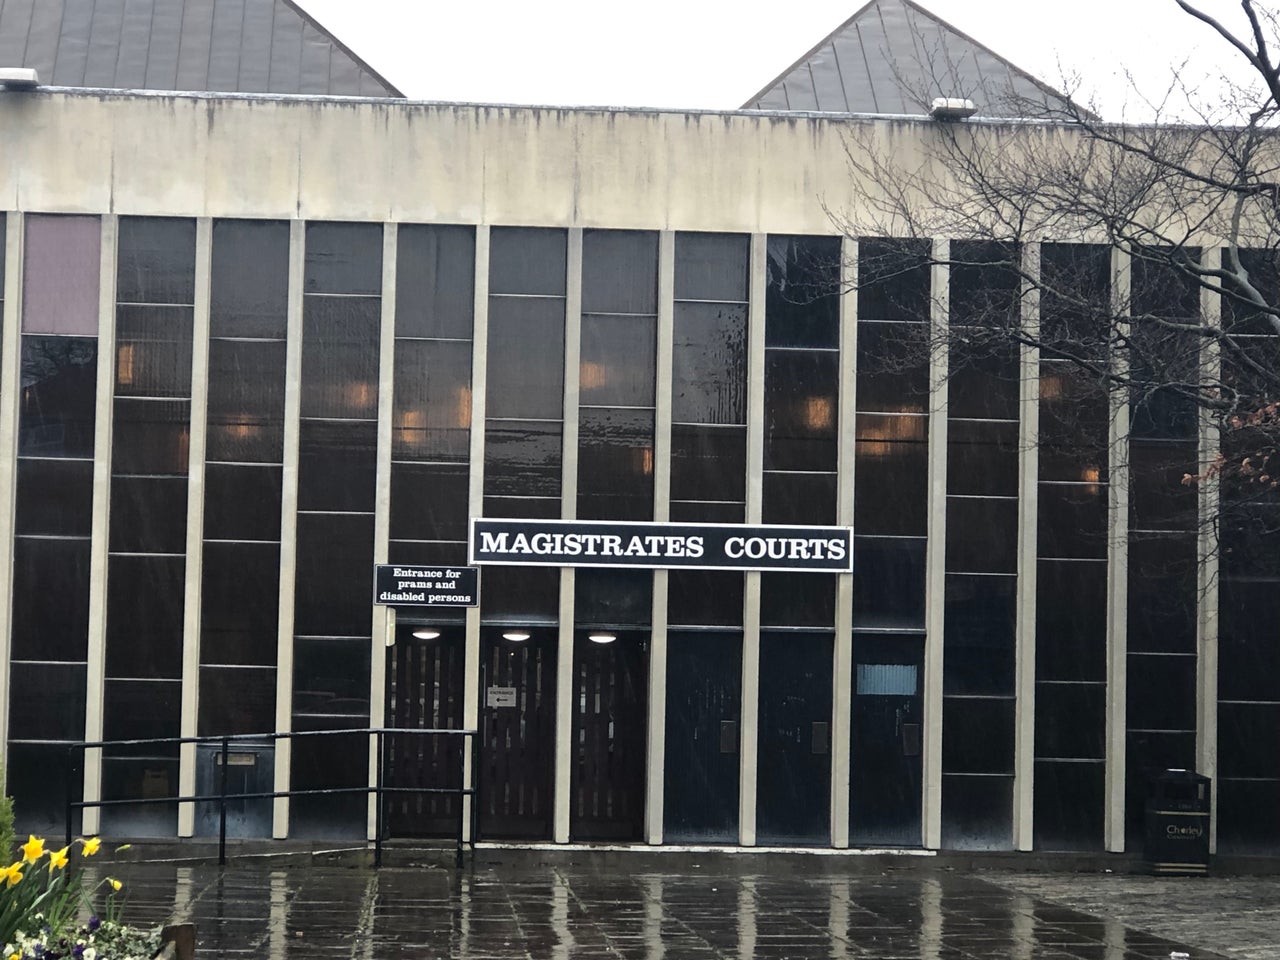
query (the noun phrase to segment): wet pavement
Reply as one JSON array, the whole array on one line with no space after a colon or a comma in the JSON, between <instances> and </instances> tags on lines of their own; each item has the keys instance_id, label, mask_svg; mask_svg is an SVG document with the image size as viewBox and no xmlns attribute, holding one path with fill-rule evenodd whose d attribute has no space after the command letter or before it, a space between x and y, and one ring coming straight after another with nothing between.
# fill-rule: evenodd
<instances>
[{"instance_id":1,"label":"wet pavement","mask_svg":"<svg viewBox=\"0 0 1280 960\"><path fill-rule=\"evenodd\" d=\"M128 884L127 919L137 923L192 921L197 925L199 958L455 958L459 959L630 958L637 960L711 960L715 958L880 958L884 960L1165 960L1176 951L1198 960L1227 956L1259 960L1280 957L1280 880L1172 880L1104 875L967 874L937 865L892 869L832 858L806 858L807 864L755 856L703 864L693 860L666 864L589 856L572 860L481 862L458 871L442 865L369 869L331 865L279 866L234 864L228 867L123 863L110 868ZM1254 918L1242 953L1217 919L1216 901L1229 897L1238 883L1248 884L1249 896L1237 897L1238 911L1251 901L1266 909Z\"/></svg>"}]
</instances>

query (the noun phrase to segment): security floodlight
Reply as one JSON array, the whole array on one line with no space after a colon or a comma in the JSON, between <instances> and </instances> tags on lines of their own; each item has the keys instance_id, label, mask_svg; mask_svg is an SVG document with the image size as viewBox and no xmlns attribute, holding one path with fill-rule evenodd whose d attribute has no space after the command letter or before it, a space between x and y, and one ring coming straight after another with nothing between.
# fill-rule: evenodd
<instances>
[{"instance_id":1,"label":"security floodlight","mask_svg":"<svg viewBox=\"0 0 1280 960\"><path fill-rule=\"evenodd\" d=\"M0 67L0 87L9 90L31 90L39 85L39 80L37 70L33 68L13 67Z\"/></svg>"},{"instance_id":2,"label":"security floodlight","mask_svg":"<svg viewBox=\"0 0 1280 960\"><path fill-rule=\"evenodd\" d=\"M937 98L932 101L930 115L933 119L941 121L957 121L967 119L975 114L977 107L973 100L962 98Z\"/></svg>"}]
</instances>

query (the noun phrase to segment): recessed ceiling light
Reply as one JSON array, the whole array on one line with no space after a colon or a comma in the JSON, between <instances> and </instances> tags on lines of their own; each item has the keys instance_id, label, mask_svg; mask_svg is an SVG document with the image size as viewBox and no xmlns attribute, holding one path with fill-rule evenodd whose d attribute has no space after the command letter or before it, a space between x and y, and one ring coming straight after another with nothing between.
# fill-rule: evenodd
<instances>
[{"instance_id":1,"label":"recessed ceiling light","mask_svg":"<svg viewBox=\"0 0 1280 960\"><path fill-rule=\"evenodd\" d=\"M412 636L419 639L426 640L436 639L441 635L439 630L428 628L422 628L413 630Z\"/></svg>"},{"instance_id":2,"label":"recessed ceiling light","mask_svg":"<svg viewBox=\"0 0 1280 960\"><path fill-rule=\"evenodd\" d=\"M502 634L504 639L515 642L522 642L530 639L530 634L522 631L507 631Z\"/></svg>"},{"instance_id":3,"label":"recessed ceiling light","mask_svg":"<svg viewBox=\"0 0 1280 960\"><path fill-rule=\"evenodd\" d=\"M615 634L608 633L591 633L588 638L591 642L599 644L606 644L614 642L617 639Z\"/></svg>"}]
</instances>

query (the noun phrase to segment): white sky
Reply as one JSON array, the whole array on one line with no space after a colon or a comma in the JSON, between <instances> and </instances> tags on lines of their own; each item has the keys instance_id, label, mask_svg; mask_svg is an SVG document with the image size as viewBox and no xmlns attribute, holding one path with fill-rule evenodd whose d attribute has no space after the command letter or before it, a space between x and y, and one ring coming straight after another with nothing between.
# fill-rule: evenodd
<instances>
[{"instance_id":1,"label":"white sky","mask_svg":"<svg viewBox=\"0 0 1280 960\"><path fill-rule=\"evenodd\" d=\"M735 109L863 5L865 0L647 0L631 4L598 0L300 0L310 13L412 98L453 101ZM1225 71L1239 71L1242 58L1202 24L1182 12L1172 0L920 0L923 6L1023 69L1060 88L1065 73L1084 77L1084 100L1094 96L1107 119L1143 119L1150 114L1123 76L1127 70L1145 94L1158 97L1169 88L1172 66L1186 62L1185 74L1209 101L1218 97L1214 80ZM1201 0L1202 8L1239 29L1244 23L1238 0ZM1277 0L1261 0L1274 11Z\"/></svg>"}]
</instances>

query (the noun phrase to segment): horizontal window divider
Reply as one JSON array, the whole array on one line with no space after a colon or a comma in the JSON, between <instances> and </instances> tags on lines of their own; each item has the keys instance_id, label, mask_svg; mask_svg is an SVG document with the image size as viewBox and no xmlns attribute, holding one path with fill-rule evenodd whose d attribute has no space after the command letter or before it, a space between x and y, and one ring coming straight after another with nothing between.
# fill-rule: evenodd
<instances>
[{"instance_id":1,"label":"horizontal window divider","mask_svg":"<svg viewBox=\"0 0 1280 960\"><path fill-rule=\"evenodd\" d=\"M301 416L299 421L304 422L329 423L378 423L377 418L351 418L305 416Z\"/></svg>"},{"instance_id":2,"label":"horizontal window divider","mask_svg":"<svg viewBox=\"0 0 1280 960\"><path fill-rule=\"evenodd\" d=\"M1104 687L1108 684L1106 680L1089 681L1075 680L1043 679L1037 678L1034 682L1038 685L1073 686Z\"/></svg>"},{"instance_id":3,"label":"horizontal window divider","mask_svg":"<svg viewBox=\"0 0 1280 960\"><path fill-rule=\"evenodd\" d=\"M585 404L579 404L579 410L629 410L652 411L656 408L652 405L617 405Z\"/></svg>"},{"instance_id":4,"label":"horizontal window divider","mask_svg":"<svg viewBox=\"0 0 1280 960\"><path fill-rule=\"evenodd\" d=\"M763 473L767 475L782 476L837 476L838 470L786 470L764 469Z\"/></svg>"},{"instance_id":5,"label":"horizontal window divider","mask_svg":"<svg viewBox=\"0 0 1280 960\"><path fill-rule=\"evenodd\" d=\"M210 342L253 343L287 343L287 339L282 337L229 336L211 335L209 338ZM218 322L215 317L212 322Z\"/></svg>"},{"instance_id":6,"label":"horizontal window divider","mask_svg":"<svg viewBox=\"0 0 1280 960\"><path fill-rule=\"evenodd\" d=\"M567 299L565 294L529 294L507 293L496 293L493 292L489 293L489 300L500 300L504 299L513 300L533 300L564 301Z\"/></svg>"},{"instance_id":7,"label":"horizontal window divider","mask_svg":"<svg viewBox=\"0 0 1280 960\"><path fill-rule=\"evenodd\" d=\"M840 354L840 347L779 346L766 346L765 350L766 354L775 352L796 353L809 353Z\"/></svg>"},{"instance_id":8,"label":"horizontal window divider","mask_svg":"<svg viewBox=\"0 0 1280 960\"><path fill-rule=\"evenodd\" d=\"M60 660L13 659L11 665L59 666L83 667L86 666L86 661L80 660L72 660L70 661Z\"/></svg>"},{"instance_id":9,"label":"horizontal window divider","mask_svg":"<svg viewBox=\"0 0 1280 960\"><path fill-rule=\"evenodd\" d=\"M180 473L112 473L111 479L162 479L187 480L189 475L187 471Z\"/></svg>"},{"instance_id":10,"label":"horizontal window divider","mask_svg":"<svg viewBox=\"0 0 1280 960\"><path fill-rule=\"evenodd\" d=\"M80 742L79 741L69 740L51 740L29 739L15 738L11 737L8 742L12 745L48 746L61 747L70 747Z\"/></svg>"},{"instance_id":11,"label":"horizontal window divider","mask_svg":"<svg viewBox=\"0 0 1280 960\"><path fill-rule=\"evenodd\" d=\"M146 557L169 558L186 558L185 552L153 552L121 551L109 550L108 557Z\"/></svg>"},{"instance_id":12,"label":"horizontal window divider","mask_svg":"<svg viewBox=\"0 0 1280 960\"><path fill-rule=\"evenodd\" d=\"M959 423L1007 424L1019 424L1019 419L998 418L963 417L948 414L948 422L952 424ZM951 441L958 443L962 441Z\"/></svg>"},{"instance_id":13,"label":"horizontal window divider","mask_svg":"<svg viewBox=\"0 0 1280 960\"><path fill-rule=\"evenodd\" d=\"M943 572L947 575L951 575L977 577L996 577L1008 579L1015 579L1019 575L1013 571L980 571L958 570L947 569Z\"/></svg>"},{"instance_id":14,"label":"horizontal window divider","mask_svg":"<svg viewBox=\"0 0 1280 960\"><path fill-rule=\"evenodd\" d=\"M745 300L692 299L685 298L674 298L673 302L677 305L682 304L708 304L732 306L748 306L749 301Z\"/></svg>"},{"instance_id":15,"label":"horizontal window divider","mask_svg":"<svg viewBox=\"0 0 1280 960\"><path fill-rule=\"evenodd\" d=\"M15 535L15 540L52 541L81 542L90 542L92 538L88 535L33 534L29 533L20 533Z\"/></svg>"},{"instance_id":16,"label":"horizontal window divider","mask_svg":"<svg viewBox=\"0 0 1280 960\"><path fill-rule=\"evenodd\" d=\"M1127 733L1131 734L1142 733L1150 733L1173 734L1194 735L1196 732L1194 728L1149 728L1131 726L1127 728Z\"/></svg>"},{"instance_id":17,"label":"horizontal window divider","mask_svg":"<svg viewBox=\"0 0 1280 960\"><path fill-rule=\"evenodd\" d=\"M923 326L927 326L928 322L927 317L913 318L902 318L868 317L860 316L856 318L856 322L860 324L864 323L875 324L909 324Z\"/></svg>"},{"instance_id":18,"label":"horizontal window divider","mask_svg":"<svg viewBox=\"0 0 1280 960\"><path fill-rule=\"evenodd\" d=\"M694 505L721 505L725 506L734 505L745 505L745 500L696 500L671 498L671 504Z\"/></svg>"},{"instance_id":19,"label":"horizontal window divider","mask_svg":"<svg viewBox=\"0 0 1280 960\"><path fill-rule=\"evenodd\" d=\"M186 309L194 309L194 303L149 302L139 301L116 301L116 307L131 307L135 306L154 307L164 307Z\"/></svg>"},{"instance_id":20,"label":"horizontal window divider","mask_svg":"<svg viewBox=\"0 0 1280 960\"><path fill-rule=\"evenodd\" d=\"M648 319L656 320L658 314L654 313L640 313L608 311L589 311L584 309L582 312L583 319L594 317L623 318Z\"/></svg>"},{"instance_id":21,"label":"horizontal window divider","mask_svg":"<svg viewBox=\"0 0 1280 960\"><path fill-rule=\"evenodd\" d=\"M1019 499L1017 495L999 495L977 494L958 494L948 493L946 496L948 500L1001 501L1015 502Z\"/></svg>"},{"instance_id":22,"label":"horizontal window divider","mask_svg":"<svg viewBox=\"0 0 1280 960\"><path fill-rule=\"evenodd\" d=\"M122 676L112 676L109 675L105 677L107 682L111 682L118 681L123 682L144 683L163 684L180 685L182 682L181 678L164 678L144 677Z\"/></svg>"},{"instance_id":23,"label":"horizontal window divider","mask_svg":"<svg viewBox=\"0 0 1280 960\"><path fill-rule=\"evenodd\" d=\"M299 509L298 516L367 516L371 517L375 514L374 510L361 511L323 510L305 510Z\"/></svg>"},{"instance_id":24,"label":"horizontal window divider","mask_svg":"<svg viewBox=\"0 0 1280 960\"><path fill-rule=\"evenodd\" d=\"M81 340L96 340L100 338L97 333L89 334L58 332L50 332L46 333L29 331L24 328L20 331L23 338L30 337L38 337L42 339L49 338L61 338ZM0 303L5 302L0 297Z\"/></svg>"},{"instance_id":25,"label":"horizontal window divider","mask_svg":"<svg viewBox=\"0 0 1280 960\"><path fill-rule=\"evenodd\" d=\"M944 699L951 700L970 700L993 701L1002 701L1011 702L1017 699L1016 694L999 695L991 694L958 694L944 693Z\"/></svg>"},{"instance_id":26,"label":"horizontal window divider","mask_svg":"<svg viewBox=\"0 0 1280 960\"><path fill-rule=\"evenodd\" d=\"M69 462L94 463L94 457L66 457L44 456L28 454L19 454L16 459L20 463L26 461L53 462Z\"/></svg>"},{"instance_id":27,"label":"horizontal window divider","mask_svg":"<svg viewBox=\"0 0 1280 960\"><path fill-rule=\"evenodd\" d=\"M1146 651L1129 649L1127 655L1133 657L1176 657L1194 660L1197 656L1196 652L1175 651L1177 652Z\"/></svg>"},{"instance_id":28,"label":"horizontal window divider","mask_svg":"<svg viewBox=\"0 0 1280 960\"><path fill-rule=\"evenodd\" d=\"M1280 783L1280 777L1262 777L1230 776L1219 773L1217 778L1221 784L1223 782L1244 783ZM26 742L22 741L13 740L12 743Z\"/></svg>"},{"instance_id":29,"label":"horizontal window divider","mask_svg":"<svg viewBox=\"0 0 1280 960\"><path fill-rule=\"evenodd\" d=\"M252 461L241 461L219 460L211 459L206 461L206 465L246 467L273 468L279 469L283 466L282 462Z\"/></svg>"},{"instance_id":30,"label":"horizontal window divider","mask_svg":"<svg viewBox=\"0 0 1280 960\"><path fill-rule=\"evenodd\" d=\"M834 625L809 626L797 625L769 625L761 624L760 633L819 633L834 634L835 630ZM834 576L837 574L828 574Z\"/></svg>"},{"instance_id":31,"label":"horizontal window divider","mask_svg":"<svg viewBox=\"0 0 1280 960\"><path fill-rule=\"evenodd\" d=\"M163 396L115 393L112 400L179 403L183 402L190 403L191 398L190 395Z\"/></svg>"},{"instance_id":32,"label":"horizontal window divider","mask_svg":"<svg viewBox=\"0 0 1280 960\"><path fill-rule=\"evenodd\" d=\"M1089 557L1085 558L1077 557L1037 556L1035 560L1040 561L1063 563L1074 563L1095 564L1102 565L1108 562L1107 558ZM1099 533L1098 536L1105 537L1106 533Z\"/></svg>"},{"instance_id":33,"label":"horizontal window divider","mask_svg":"<svg viewBox=\"0 0 1280 960\"><path fill-rule=\"evenodd\" d=\"M370 300L379 300L383 297L381 293L375 294L351 293L316 292L304 291L304 297L308 299L347 299Z\"/></svg>"},{"instance_id":34,"label":"horizontal window divider","mask_svg":"<svg viewBox=\"0 0 1280 960\"><path fill-rule=\"evenodd\" d=\"M1002 773L959 771L949 771L944 769L942 773L943 777L975 777L990 778L1013 779L1016 774L1012 772Z\"/></svg>"},{"instance_id":35,"label":"horizontal window divider","mask_svg":"<svg viewBox=\"0 0 1280 960\"><path fill-rule=\"evenodd\" d=\"M555 418L521 417L487 417L485 419L486 424L515 423L525 423L529 422L548 423L564 423L563 417Z\"/></svg>"},{"instance_id":36,"label":"horizontal window divider","mask_svg":"<svg viewBox=\"0 0 1280 960\"><path fill-rule=\"evenodd\" d=\"M859 635L896 636L909 637L924 640L927 632L923 627L912 628L892 627L868 627L855 624L851 631L855 639Z\"/></svg>"},{"instance_id":37,"label":"horizontal window divider","mask_svg":"<svg viewBox=\"0 0 1280 960\"><path fill-rule=\"evenodd\" d=\"M1048 480L1042 479L1037 482L1041 486L1064 487L1105 487L1109 486L1109 480L1084 481L1082 480Z\"/></svg>"},{"instance_id":38,"label":"horizontal window divider","mask_svg":"<svg viewBox=\"0 0 1280 960\"><path fill-rule=\"evenodd\" d=\"M314 640L329 640L360 641L362 642L371 640L371 635L367 634L361 635L324 635L302 634L294 634L295 640L299 639Z\"/></svg>"},{"instance_id":39,"label":"horizontal window divider","mask_svg":"<svg viewBox=\"0 0 1280 960\"><path fill-rule=\"evenodd\" d=\"M469 462L465 460L411 460L400 458L393 458L390 462L393 467L398 466L449 466L453 467L462 466L469 466Z\"/></svg>"},{"instance_id":40,"label":"horizontal window divider","mask_svg":"<svg viewBox=\"0 0 1280 960\"><path fill-rule=\"evenodd\" d=\"M470 344L474 342L474 338L433 337L429 337L405 335L396 335L394 339L396 343L403 342L450 343L463 343Z\"/></svg>"},{"instance_id":41,"label":"horizontal window divider","mask_svg":"<svg viewBox=\"0 0 1280 960\"><path fill-rule=\"evenodd\" d=\"M1280 707L1280 700L1237 699L1225 699L1219 698L1218 704L1234 705L1271 706Z\"/></svg>"},{"instance_id":42,"label":"horizontal window divider","mask_svg":"<svg viewBox=\"0 0 1280 960\"><path fill-rule=\"evenodd\" d=\"M728 430L745 430L746 423L721 423L699 422L673 421L671 426L676 427L685 426L690 427L723 429Z\"/></svg>"},{"instance_id":43,"label":"horizontal window divider","mask_svg":"<svg viewBox=\"0 0 1280 960\"><path fill-rule=\"evenodd\" d=\"M726 634L741 634L744 629L740 626L735 626L719 624L686 624L668 623L668 631Z\"/></svg>"},{"instance_id":44,"label":"horizontal window divider","mask_svg":"<svg viewBox=\"0 0 1280 960\"><path fill-rule=\"evenodd\" d=\"M1106 763L1105 758L1046 757L1036 756L1033 762L1040 763L1050 763L1100 766Z\"/></svg>"},{"instance_id":45,"label":"horizontal window divider","mask_svg":"<svg viewBox=\"0 0 1280 960\"><path fill-rule=\"evenodd\" d=\"M224 670L267 671L276 671L278 667L274 664L265 665L259 664L234 664L202 662L198 665L202 668L207 668Z\"/></svg>"},{"instance_id":46,"label":"horizontal window divider","mask_svg":"<svg viewBox=\"0 0 1280 960\"><path fill-rule=\"evenodd\" d=\"M212 538L205 538L202 542L205 544L213 544L234 545L238 544L253 545L278 545L281 541L278 539L258 540L252 539L234 539Z\"/></svg>"}]
</instances>

